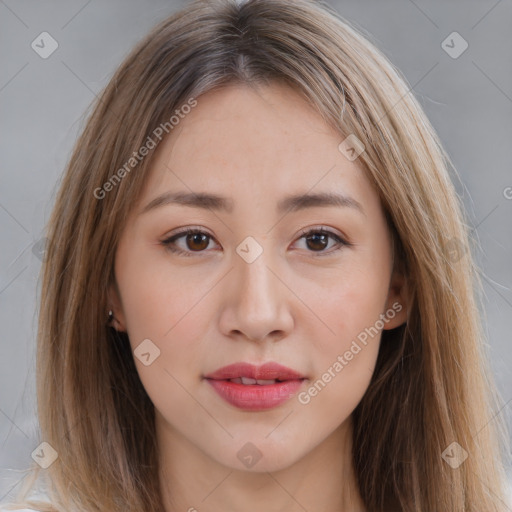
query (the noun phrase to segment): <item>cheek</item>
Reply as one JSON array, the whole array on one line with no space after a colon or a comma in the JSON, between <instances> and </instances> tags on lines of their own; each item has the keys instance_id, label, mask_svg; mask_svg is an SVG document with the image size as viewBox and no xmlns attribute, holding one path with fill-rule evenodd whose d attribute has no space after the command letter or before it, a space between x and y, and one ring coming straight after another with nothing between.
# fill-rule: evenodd
<instances>
[{"instance_id":1,"label":"cheek","mask_svg":"<svg viewBox=\"0 0 512 512\"><path fill-rule=\"evenodd\" d=\"M326 435L347 419L358 405L369 386L375 367L379 351L381 330L374 327L380 316L382 301L378 300L370 293L371 288L354 287L350 286L325 299L324 304L329 304L328 308L319 309L323 314L323 318L335 334L328 332L325 336L311 335L310 339L314 339L316 345L313 352L312 377L305 390L297 396L297 402L304 412L302 428L312 431L322 425Z\"/></svg>"},{"instance_id":2,"label":"cheek","mask_svg":"<svg viewBox=\"0 0 512 512\"><path fill-rule=\"evenodd\" d=\"M381 318L387 295L389 274L387 267L387 261L377 262L358 254L358 258L347 259L345 268L329 281L317 289L317 294L311 294L311 283L302 282L304 295L308 289L308 305L318 318L303 323L307 330L306 336L314 347L314 358L312 364L313 381L319 381L311 392L311 396L321 408L334 406L338 414L344 416L340 406L350 413L362 397L371 380L378 354L383 324ZM307 402L309 397L305 397L303 403Z\"/></svg>"},{"instance_id":3,"label":"cheek","mask_svg":"<svg viewBox=\"0 0 512 512\"><path fill-rule=\"evenodd\" d=\"M184 384L191 379L199 381L201 368L201 353L204 357L210 311L214 306L209 290L215 287L216 278L210 274L194 272L192 268L184 269L172 269L162 251L147 251L133 243L131 253L121 252L116 268L116 275L122 300L122 306L126 327L137 368L142 382L155 405L162 399L168 404L180 403L178 398L183 391L178 383ZM146 366L138 356L139 347L149 347L151 364ZM177 399L168 401L173 395Z\"/></svg>"},{"instance_id":4,"label":"cheek","mask_svg":"<svg viewBox=\"0 0 512 512\"><path fill-rule=\"evenodd\" d=\"M359 255L347 261L342 270L331 274L328 281L322 282L322 286L316 286L308 281L303 281L301 295L308 298L307 302L311 309L322 322L316 322L317 329L322 324L326 327L321 329L322 334L309 338L316 340L320 354L332 354L349 349L352 340L357 338L359 334L375 325L383 310L388 292L389 280L389 272L386 267L386 261L381 264L369 264Z\"/></svg>"},{"instance_id":5,"label":"cheek","mask_svg":"<svg viewBox=\"0 0 512 512\"><path fill-rule=\"evenodd\" d=\"M197 305L208 286L208 282L191 274L190 270L173 269L167 260L164 252L153 248L149 250L141 245L133 244L129 255L124 250L118 260L116 267L116 275L122 300L122 307L127 330L133 346L145 338L153 339L158 345L165 345L168 339L179 337L179 332L184 330L190 333L198 321Z\"/></svg>"},{"instance_id":6,"label":"cheek","mask_svg":"<svg viewBox=\"0 0 512 512\"><path fill-rule=\"evenodd\" d=\"M200 356L204 348L200 345L203 338L206 318L204 305L209 303L208 296L201 300L205 292L197 280L191 281L183 278L183 273L172 271L162 258L151 258L147 252L143 255L135 249L125 261L120 258L117 275L126 327L139 377L146 391L157 410L164 411L172 417L197 413L194 409L194 402L186 391L192 378L199 380ZM137 356L150 353L148 358Z\"/></svg>"}]
</instances>

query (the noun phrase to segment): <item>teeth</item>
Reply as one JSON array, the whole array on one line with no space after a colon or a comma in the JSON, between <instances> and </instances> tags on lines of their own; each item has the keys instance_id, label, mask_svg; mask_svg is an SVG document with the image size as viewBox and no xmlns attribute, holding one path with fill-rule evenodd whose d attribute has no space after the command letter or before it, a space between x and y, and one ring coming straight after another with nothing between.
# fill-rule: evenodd
<instances>
[{"instance_id":1,"label":"teeth","mask_svg":"<svg viewBox=\"0 0 512 512\"><path fill-rule=\"evenodd\" d=\"M265 380L261 379L256 379L245 377L238 377L240 378L230 379L231 382L240 384L249 385L271 385L276 383L276 379L269 379Z\"/></svg>"}]
</instances>

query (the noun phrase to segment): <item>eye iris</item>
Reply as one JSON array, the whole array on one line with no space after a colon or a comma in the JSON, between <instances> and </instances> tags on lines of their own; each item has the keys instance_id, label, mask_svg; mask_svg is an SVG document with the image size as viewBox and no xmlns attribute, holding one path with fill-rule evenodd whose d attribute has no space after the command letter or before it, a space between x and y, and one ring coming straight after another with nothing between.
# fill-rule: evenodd
<instances>
[{"instance_id":1,"label":"eye iris","mask_svg":"<svg viewBox=\"0 0 512 512\"><path fill-rule=\"evenodd\" d=\"M207 248L208 244L208 235L203 234L199 233L194 233L187 235L187 245L189 249L199 251ZM191 243L193 244L198 243L202 245L199 247L191 247Z\"/></svg>"},{"instance_id":2,"label":"eye iris","mask_svg":"<svg viewBox=\"0 0 512 512\"><path fill-rule=\"evenodd\" d=\"M320 233L315 233L317 234L310 235L306 238L308 245L309 248L315 249L321 250L325 248L328 244L328 235ZM319 243L320 238L321 240L320 244L315 247L317 248L314 247L314 243L315 244ZM310 242L313 241L313 242L313 246L312 248Z\"/></svg>"}]
</instances>

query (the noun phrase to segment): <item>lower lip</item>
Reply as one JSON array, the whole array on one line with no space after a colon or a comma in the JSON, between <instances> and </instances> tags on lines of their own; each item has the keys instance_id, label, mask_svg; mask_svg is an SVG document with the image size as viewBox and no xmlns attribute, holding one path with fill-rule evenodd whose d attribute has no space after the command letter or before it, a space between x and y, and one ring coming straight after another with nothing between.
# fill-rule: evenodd
<instances>
[{"instance_id":1,"label":"lower lip","mask_svg":"<svg viewBox=\"0 0 512 512\"><path fill-rule=\"evenodd\" d=\"M301 387L303 380L290 380L268 385L246 385L224 380L207 379L217 393L225 400L232 405L241 409L253 411L270 409L276 407L290 399L298 390Z\"/></svg>"}]
</instances>

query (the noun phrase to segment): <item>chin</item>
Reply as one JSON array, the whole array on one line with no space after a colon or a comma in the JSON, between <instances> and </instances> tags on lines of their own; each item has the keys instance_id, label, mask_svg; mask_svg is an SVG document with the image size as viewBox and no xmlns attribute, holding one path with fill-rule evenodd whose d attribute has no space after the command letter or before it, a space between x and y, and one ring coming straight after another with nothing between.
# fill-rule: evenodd
<instances>
[{"instance_id":1,"label":"chin","mask_svg":"<svg viewBox=\"0 0 512 512\"><path fill-rule=\"evenodd\" d=\"M289 438L284 441L277 439L264 438L269 435L267 431L265 434L261 435L239 437L230 441L228 446L222 447L209 455L219 463L234 470L251 472L255 473L272 472L283 470L291 466L307 453L307 447L299 448L296 441Z\"/></svg>"}]
</instances>

